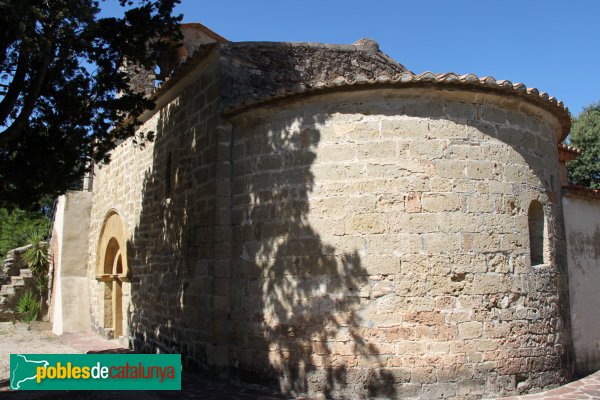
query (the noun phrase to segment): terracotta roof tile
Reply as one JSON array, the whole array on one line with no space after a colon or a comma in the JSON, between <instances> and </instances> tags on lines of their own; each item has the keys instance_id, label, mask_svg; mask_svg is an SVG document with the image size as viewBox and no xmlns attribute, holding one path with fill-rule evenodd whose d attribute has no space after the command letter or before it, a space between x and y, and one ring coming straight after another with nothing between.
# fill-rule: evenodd
<instances>
[{"instance_id":1,"label":"terracotta roof tile","mask_svg":"<svg viewBox=\"0 0 600 400\"><path fill-rule=\"evenodd\" d=\"M569 185L567 186L563 186L563 195L568 196L572 196L595 200L600 200L600 189L593 189L589 188L579 185Z\"/></svg>"},{"instance_id":2,"label":"terracotta roof tile","mask_svg":"<svg viewBox=\"0 0 600 400\"><path fill-rule=\"evenodd\" d=\"M560 141L564 140L569 132L571 121L569 112L562 102L535 88L528 88L522 83L513 83L507 80L497 80L491 76L479 77L473 74L460 75L452 73L435 74L429 71L416 75L411 72L379 51L377 46L375 55L381 58L389 68L387 72L381 70L369 78L358 70L348 76L329 77L324 80L315 79L309 83L304 80L291 86L279 87L274 86L258 93L250 91L243 95L233 97L231 102L226 103L223 112L227 114L235 113L257 105L293 96L314 93L358 89L358 86L389 87L424 87L431 86L443 88L461 88L467 90L494 92L521 98L545 109L557 116L562 126L562 136ZM226 40L199 24L186 24L209 33L218 40L218 43L205 44L193 49L191 53L160 86L155 88L152 98L157 99L183 77L192 70L215 49L230 45ZM375 45L371 41L366 41L367 47L360 43L351 45L329 45L298 43L267 43L262 46L282 49L302 47L335 51L348 50L365 52ZM260 46L260 43L231 43L232 48L248 46Z\"/></svg>"},{"instance_id":3,"label":"terracotta roof tile","mask_svg":"<svg viewBox=\"0 0 600 400\"><path fill-rule=\"evenodd\" d=\"M558 155L559 161L565 162L566 161L570 161L576 159L578 155L582 152L580 149L573 147L563 143L559 143L557 146L558 150Z\"/></svg>"},{"instance_id":4,"label":"terracotta roof tile","mask_svg":"<svg viewBox=\"0 0 600 400\"><path fill-rule=\"evenodd\" d=\"M576 154L577 155L581 154L582 150L578 148L574 147L564 143L559 143L558 146L559 150L561 150Z\"/></svg>"},{"instance_id":5,"label":"terracotta roof tile","mask_svg":"<svg viewBox=\"0 0 600 400\"><path fill-rule=\"evenodd\" d=\"M309 93L321 91L335 91L341 88L350 88L357 85L389 85L394 87L427 85L431 84L435 86L455 86L477 90L490 90L509 95L516 96L540 106L550 111L559 118L563 129L563 135L562 140L566 137L570 128L570 115L568 110L562 102L535 88L528 88L522 83L512 83L507 80L497 80L490 76L480 78L473 74L458 75L454 73L435 74L431 72L426 72L416 75L409 73L402 73L391 77L383 74L371 79L367 79L363 76L357 79L350 80L340 76L328 82L319 81L312 86L305 85L301 92L294 90L263 97L260 100L245 98L232 106L225 109L224 113L233 113L254 105L302 93Z\"/></svg>"}]
</instances>

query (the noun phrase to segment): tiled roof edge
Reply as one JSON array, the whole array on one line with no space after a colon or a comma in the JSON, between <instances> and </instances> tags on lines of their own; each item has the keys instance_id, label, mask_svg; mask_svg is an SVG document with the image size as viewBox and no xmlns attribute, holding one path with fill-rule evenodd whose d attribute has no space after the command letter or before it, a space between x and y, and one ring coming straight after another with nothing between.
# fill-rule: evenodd
<instances>
[{"instance_id":1,"label":"tiled roof edge","mask_svg":"<svg viewBox=\"0 0 600 400\"><path fill-rule=\"evenodd\" d=\"M563 186L562 191L563 191L563 195L568 196L573 196L583 198L596 200L600 201L600 189L594 189L588 188L584 186L578 185L566 185L568 186Z\"/></svg>"},{"instance_id":2,"label":"tiled roof edge","mask_svg":"<svg viewBox=\"0 0 600 400\"><path fill-rule=\"evenodd\" d=\"M558 149L562 151L570 153L576 155L578 155L582 153L582 150L578 148L568 145L564 143L559 143L558 145Z\"/></svg>"},{"instance_id":3,"label":"tiled roof edge","mask_svg":"<svg viewBox=\"0 0 600 400\"><path fill-rule=\"evenodd\" d=\"M479 77L473 74L460 75L452 73L435 74L431 72L425 72L417 75L409 73L404 73L394 76L380 75L372 80L360 75L351 81L341 76L329 82L318 82L312 86L301 83L297 84L291 89L282 89L272 94L265 94L258 99L254 98L248 98L242 99L235 105L225 108L224 114L232 114L257 105L289 97L314 93L338 91L349 89L355 89L367 86L383 86L402 87L419 86L460 87L466 89L488 90L519 97L529 101L551 112L558 117L562 128L561 142L568 134L571 124L570 114L564 103L551 96L534 88L528 88L522 83L513 83L507 80L497 80L491 76Z\"/></svg>"}]
</instances>

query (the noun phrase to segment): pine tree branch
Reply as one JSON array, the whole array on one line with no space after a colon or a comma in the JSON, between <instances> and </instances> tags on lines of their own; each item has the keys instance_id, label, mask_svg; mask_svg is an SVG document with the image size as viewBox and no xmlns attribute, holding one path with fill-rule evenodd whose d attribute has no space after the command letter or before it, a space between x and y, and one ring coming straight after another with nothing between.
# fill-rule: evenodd
<instances>
[{"instance_id":1,"label":"pine tree branch","mask_svg":"<svg viewBox=\"0 0 600 400\"><path fill-rule=\"evenodd\" d=\"M50 61L50 56L52 53L52 43L48 43L41 59L40 58L39 67L35 76L32 80L32 84L28 93L25 97L24 103L17 118L13 122L6 130L0 133L0 147L4 147L8 143L13 141L21 135L27 123L30 116L33 111L41 89L44 82Z\"/></svg>"},{"instance_id":2,"label":"pine tree branch","mask_svg":"<svg viewBox=\"0 0 600 400\"><path fill-rule=\"evenodd\" d=\"M13 109L23 89L23 85L29 61L28 52L21 48L19 55L18 65L16 71L5 95L0 104L0 125L3 125Z\"/></svg>"}]
</instances>

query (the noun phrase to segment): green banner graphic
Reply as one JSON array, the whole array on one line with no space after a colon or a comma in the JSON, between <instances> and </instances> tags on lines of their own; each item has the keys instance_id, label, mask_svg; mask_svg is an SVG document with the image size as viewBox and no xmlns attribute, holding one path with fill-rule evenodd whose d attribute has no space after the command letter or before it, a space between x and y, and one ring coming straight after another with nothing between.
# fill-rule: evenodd
<instances>
[{"instance_id":1,"label":"green banner graphic","mask_svg":"<svg viewBox=\"0 0 600 400\"><path fill-rule=\"evenodd\" d=\"M181 390L181 354L10 354L10 390Z\"/></svg>"}]
</instances>

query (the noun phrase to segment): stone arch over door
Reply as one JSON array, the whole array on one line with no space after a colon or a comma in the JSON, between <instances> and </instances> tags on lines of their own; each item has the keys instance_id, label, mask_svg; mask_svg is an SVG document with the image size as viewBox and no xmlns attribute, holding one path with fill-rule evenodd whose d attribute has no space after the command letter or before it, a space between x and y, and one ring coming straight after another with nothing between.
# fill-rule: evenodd
<instances>
[{"instance_id":1,"label":"stone arch over door","mask_svg":"<svg viewBox=\"0 0 600 400\"><path fill-rule=\"evenodd\" d=\"M106 336L116 338L128 336L127 316L125 312L129 309L130 295L130 286L127 253L127 246L128 234L126 226L122 217L116 210L111 210L106 214L99 238L96 267L96 279L99 285L99 317L99 324Z\"/></svg>"}]
</instances>

